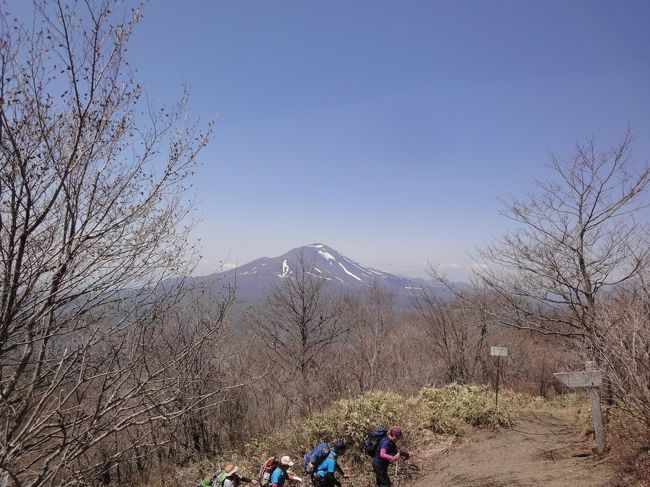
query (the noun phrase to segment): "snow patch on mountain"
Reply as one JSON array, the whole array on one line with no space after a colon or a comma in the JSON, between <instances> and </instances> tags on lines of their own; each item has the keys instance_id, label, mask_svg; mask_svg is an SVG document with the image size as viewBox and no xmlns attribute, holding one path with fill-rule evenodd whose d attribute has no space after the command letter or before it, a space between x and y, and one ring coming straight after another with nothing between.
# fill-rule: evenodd
<instances>
[{"instance_id":1,"label":"snow patch on mountain","mask_svg":"<svg viewBox=\"0 0 650 487\"><path fill-rule=\"evenodd\" d=\"M345 273L351 276L361 282L363 282L363 280L354 274L347 270L343 264L339 263L338 263Z\"/></svg>"},{"instance_id":2,"label":"snow patch on mountain","mask_svg":"<svg viewBox=\"0 0 650 487\"><path fill-rule=\"evenodd\" d=\"M322 256L329 262L330 260L332 261L336 261L335 257L331 254L328 252L324 250L319 250L318 253Z\"/></svg>"}]
</instances>

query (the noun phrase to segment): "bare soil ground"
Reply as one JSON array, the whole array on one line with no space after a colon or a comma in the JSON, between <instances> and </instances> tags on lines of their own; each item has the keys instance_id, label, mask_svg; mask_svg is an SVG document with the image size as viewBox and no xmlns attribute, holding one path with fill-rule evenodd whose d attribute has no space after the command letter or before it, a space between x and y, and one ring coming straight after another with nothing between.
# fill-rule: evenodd
<instances>
[{"instance_id":1,"label":"bare soil ground","mask_svg":"<svg viewBox=\"0 0 650 487\"><path fill-rule=\"evenodd\" d=\"M472 486L544 486L599 487L621 485L603 460L592 456L592 442L576 423L576 410L530 411L520 414L518 423L512 428L498 432L481 432L469 434L458 443L442 452L434 447L419 454L416 460L420 466L421 474L417 480L402 480L401 487Z\"/></svg>"}]
</instances>

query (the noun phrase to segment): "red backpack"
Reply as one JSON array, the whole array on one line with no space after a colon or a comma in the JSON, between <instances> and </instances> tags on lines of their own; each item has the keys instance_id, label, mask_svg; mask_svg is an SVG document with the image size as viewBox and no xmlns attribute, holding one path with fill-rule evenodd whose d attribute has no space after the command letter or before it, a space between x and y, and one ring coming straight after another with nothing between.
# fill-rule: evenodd
<instances>
[{"instance_id":1,"label":"red backpack","mask_svg":"<svg viewBox=\"0 0 650 487\"><path fill-rule=\"evenodd\" d=\"M278 459L274 456L268 458L262 465L259 472L258 479L259 482L262 487L270 485L270 478L272 473L274 469L278 467L279 463Z\"/></svg>"}]
</instances>

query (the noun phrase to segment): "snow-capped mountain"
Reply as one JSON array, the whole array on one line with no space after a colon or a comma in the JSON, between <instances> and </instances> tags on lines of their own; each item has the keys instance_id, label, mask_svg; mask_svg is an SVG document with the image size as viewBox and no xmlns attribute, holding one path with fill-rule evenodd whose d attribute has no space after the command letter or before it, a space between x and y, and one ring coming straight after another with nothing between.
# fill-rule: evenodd
<instances>
[{"instance_id":1,"label":"snow-capped mountain","mask_svg":"<svg viewBox=\"0 0 650 487\"><path fill-rule=\"evenodd\" d=\"M297 271L302 258L306 271L315 278L326 280L330 288L338 292L354 294L367 288L375 282L382 286L395 292L399 301L405 304L426 285L439 294L446 294L442 286L431 281L403 277L363 266L321 242L293 249L280 256L271 258L263 257L231 270L214 274L200 279L214 281L218 286L236 285L237 303L242 304L253 303L267 295L273 284L289 277Z\"/></svg>"}]
</instances>

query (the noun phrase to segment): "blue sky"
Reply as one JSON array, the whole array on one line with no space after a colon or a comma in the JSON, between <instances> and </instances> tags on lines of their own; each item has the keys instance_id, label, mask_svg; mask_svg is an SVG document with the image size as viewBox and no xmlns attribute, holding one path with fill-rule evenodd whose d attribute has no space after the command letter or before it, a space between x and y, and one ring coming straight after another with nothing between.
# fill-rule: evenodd
<instances>
[{"instance_id":1,"label":"blue sky","mask_svg":"<svg viewBox=\"0 0 650 487\"><path fill-rule=\"evenodd\" d=\"M605 147L618 141L629 124L637 135L633 153L642 161L650 160L650 2L636 1L341 1L158 1L151 1L129 49L130 59L150 97L161 103L174 101L184 81L191 86L190 113L204 121L217 117L215 139L201 156L203 165L194 181L201 220L194 233L202 240L204 259L198 270L207 274L222 261L242 264L257 257L278 255L298 245L323 242L365 265L412 276L423 275L427 261L445 264L461 277L472 250L504 232L508 224L499 214L499 196L520 195L533 187L533 179L547 176L550 150L567 156L576 141L591 137Z\"/></svg>"},{"instance_id":2,"label":"blue sky","mask_svg":"<svg viewBox=\"0 0 650 487\"><path fill-rule=\"evenodd\" d=\"M204 260L199 270L206 273L223 261L242 264L259 256L275 256L303 243L324 242L366 265L409 275L422 275L427 261L466 268L472 250L504 232L508 223L498 214L498 197L531 190L534 178L547 176L550 151L568 155L576 140L593 137L604 146L616 143L629 123L638 137L633 150L642 162L650 159L650 3L626 1L469 2L373 1L218 1L150 2L130 49L131 59L151 96L160 101L172 100L184 80L192 86L191 112L203 120L217 119L215 139L201 157L204 164L195 182L202 221L195 233L202 239Z\"/></svg>"}]
</instances>

